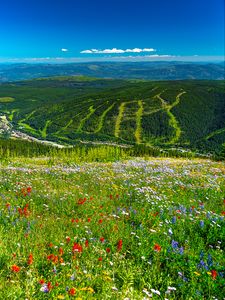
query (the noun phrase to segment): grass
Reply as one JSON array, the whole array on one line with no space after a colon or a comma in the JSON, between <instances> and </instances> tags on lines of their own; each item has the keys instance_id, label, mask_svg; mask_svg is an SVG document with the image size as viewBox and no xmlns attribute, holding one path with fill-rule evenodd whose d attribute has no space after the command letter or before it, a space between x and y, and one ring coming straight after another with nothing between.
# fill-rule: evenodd
<instances>
[{"instance_id":1,"label":"grass","mask_svg":"<svg viewBox=\"0 0 225 300\"><path fill-rule=\"evenodd\" d=\"M190 160L157 158L122 160L111 163L70 163L62 157L51 159L47 157L27 158L20 157L2 160L0 167L0 277L0 299L143 299L219 299L223 299L224 271L225 260L224 252L225 238L224 227L225 201L224 203L225 188L224 181L225 163L196 159Z\"/></svg>"},{"instance_id":2,"label":"grass","mask_svg":"<svg viewBox=\"0 0 225 300\"><path fill-rule=\"evenodd\" d=\"M16 101L15 100L15 98L9 97L0 97L0 103L8 103Z\"/></svg>"}]
</instances>

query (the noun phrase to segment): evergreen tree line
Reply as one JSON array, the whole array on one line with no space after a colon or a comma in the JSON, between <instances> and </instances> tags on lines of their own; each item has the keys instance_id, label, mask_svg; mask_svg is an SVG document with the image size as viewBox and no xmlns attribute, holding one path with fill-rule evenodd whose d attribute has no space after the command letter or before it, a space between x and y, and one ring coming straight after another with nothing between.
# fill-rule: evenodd
<instances>
[{"instance_id":1,"label":"evergreen tree line","mask_svg":"<svg viewBox=\"0 0 225 300\"><path fill-rule=\"evenodd\" d=\"M70 162L89 162L100 161L104 162L111 161L116 161L120 159L127 159L133 157L183 157L187 158L202 157L205 156L193 151L183 151L180 149L160 149L162 148L148 146L143 144L126 147L122 147L110 145L83 145L79 144L69 148L59 148L38 143L19 140L0 140L0 159L2 160L10 158L23 157L31 158L34 157L47 157L51 159L56 159L58 158ZM222 151L213 157L218 160L225 160L225 147L223 147Z\"/></svg>"}]
</instances>

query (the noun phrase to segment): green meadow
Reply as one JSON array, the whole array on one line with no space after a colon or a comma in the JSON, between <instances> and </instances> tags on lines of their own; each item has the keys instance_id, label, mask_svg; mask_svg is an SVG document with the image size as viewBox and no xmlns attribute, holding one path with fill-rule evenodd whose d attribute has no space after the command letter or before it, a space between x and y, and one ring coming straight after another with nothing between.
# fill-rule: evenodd
<instances>
[{"instance_id":1,"label":"green meadow","mask_svg":"<svg viewBox=\"0 0 225 300\"><path fill-rule=\"evenodd\" d=\"M150 157L134 158L126 156L116 158L114 153L114 158L107 162L103 157L97 162L80 161L73 158L60 156L14 157L2 158L0 166L0 280L0 299L6 299L152 299L223 299L224 295L225 258L224 254L225 236L224 224L225 206L225 164L204 159Z\"/></svg>"}]
</instances>

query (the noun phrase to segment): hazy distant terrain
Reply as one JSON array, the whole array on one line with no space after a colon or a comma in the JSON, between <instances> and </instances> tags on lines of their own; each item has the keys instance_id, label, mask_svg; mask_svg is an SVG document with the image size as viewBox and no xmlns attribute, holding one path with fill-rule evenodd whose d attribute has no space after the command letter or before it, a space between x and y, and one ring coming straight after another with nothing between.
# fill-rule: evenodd
<instances>
[{"instance_id":1,"label":"hazy distant terrain","mask_svg":"<svg viewBox=\"0 0 225 300\"><path fill-rule=\"evenodd\" d=\"M106 78L135 79L164 80L196 79L220 80L225 78L224 63L205 63L171 62L113 62L97 62L95 63L82 63L60 64L16 64L0 65L0 82L15 81L42 77L79 75Z\"/></svg>"},{"instance_id":2,"label":"hazy distant terrain","mask_svg":"<svg viewBox=\"0 0 225 300\"><path fill-rule=\"evenodd\" d=\"M0 114L5 115L12 124L14 129L24 132L38 138L71 144L77 141L106 141L115 143L142 144L164 147L180 146L200 149L213 150L220 148L225 141L225 100L224 81L145 81L110 79L101 79L73 76L75 77L54 77L46 79L39 79L10 83L0 84Z\"/></svg>"}]
</instances>

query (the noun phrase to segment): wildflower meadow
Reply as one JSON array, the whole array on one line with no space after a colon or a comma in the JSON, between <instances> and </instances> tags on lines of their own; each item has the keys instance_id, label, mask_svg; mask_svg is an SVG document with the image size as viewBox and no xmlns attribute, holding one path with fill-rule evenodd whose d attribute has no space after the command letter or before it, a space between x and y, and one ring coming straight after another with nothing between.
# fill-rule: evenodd
<instances>
[{"instance_id":1,"label":"wildflower meadow","mask_svg":"<svg viewBox=\"0 0 225 300\"><path fill-rule=\"evenodd\" d=\"M133 158L129 160L120 160L113 162L67 163L60 159L51 163L44 157L14 159L0 163L0 299L75 299L79 300L90 299L143 299L225 299L225 229L224 225L225 207L225 163L201 159L149 158Z\"/></svg>"}]
</instances>

